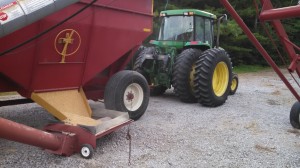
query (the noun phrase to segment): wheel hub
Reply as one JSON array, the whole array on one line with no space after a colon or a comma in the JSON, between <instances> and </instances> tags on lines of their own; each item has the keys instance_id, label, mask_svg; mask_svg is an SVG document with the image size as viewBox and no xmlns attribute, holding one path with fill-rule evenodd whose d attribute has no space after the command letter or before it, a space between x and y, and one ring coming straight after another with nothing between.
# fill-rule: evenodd
<instances>
[{"instance_id":1,"label":"wheel hub","mask_svg":"<svg viewBox=\"0 0 300 168\"><path fill-rule=\"evenodd\" d=\"M133 95L132 91L131 91L127 93L126 98L127 96L126 100L129 102L133 100L134 98L134 93Z\"/></svg>"},{"instance_id":2,"label":"wheel hub","mask_svg":"<svg viewBox=\"0 0 300 168\"><path fill-rule=\"evenodd\" d=\"M87 147L83 147L81 150L81 152L84 157L88 157L90 155L90 151Z\"/></svg>"},{"instance_id":3,"label":"wheel hub","mask_svg":"<svg viewBox=\"0 0 300 168\"><path fill-rule=\"evenodd\" d=\"M132 111L137 111L135 110L139 109L143 102L144 97L144 93L142 88L139 84L135 83L132 83L125 89L123 101L124 101L124 104L127 110Z\"/></svg>"}]
</instances>

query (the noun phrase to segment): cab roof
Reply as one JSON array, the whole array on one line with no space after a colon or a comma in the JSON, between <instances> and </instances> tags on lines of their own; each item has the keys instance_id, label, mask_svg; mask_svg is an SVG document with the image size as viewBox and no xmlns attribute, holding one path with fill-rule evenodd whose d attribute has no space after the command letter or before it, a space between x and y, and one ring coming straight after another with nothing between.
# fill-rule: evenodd
<instances>
[{"instance_id":1,"label":"cab roof","mask_svg":"<svg viewBox=\"0 0 300 168\"><path fill-rule=\"evenodd\" d=\"M161 14L163 14L167 16L183 15L185 15L185 13L193 12L192 13L194 14L192 15L199 16L208 17L214 19L218 18L216 17L217 16L211 13L200 10L194 9L181 9L179 10L169 10L161 11Z\"/></svg>"}]
</instances>

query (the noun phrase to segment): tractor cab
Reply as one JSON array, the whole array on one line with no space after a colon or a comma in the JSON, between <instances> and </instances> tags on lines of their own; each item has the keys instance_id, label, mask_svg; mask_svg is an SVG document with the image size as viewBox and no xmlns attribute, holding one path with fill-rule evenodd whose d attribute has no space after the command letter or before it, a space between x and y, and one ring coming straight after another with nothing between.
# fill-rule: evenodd
<instances>
[{"instance_id":1,"label":"tractor cab","mask_svg":"<svg viewBox=\"0 0 300 168\"><path fill-rule=\"evenodd\" d=\"M163 47L164 46L168 46L172 47L177 46L178 49L186 47L191 45L206 46L206 48L211 48L213 45L213 39L214 35L213 28L213 24L217 17L210 13L204 11L192 9L187 9L183 10L172 10L162 11L160 14L161 19L161 23L158 37L157 41L152 41L153 44Z\"/></svg>"}]
</instances>

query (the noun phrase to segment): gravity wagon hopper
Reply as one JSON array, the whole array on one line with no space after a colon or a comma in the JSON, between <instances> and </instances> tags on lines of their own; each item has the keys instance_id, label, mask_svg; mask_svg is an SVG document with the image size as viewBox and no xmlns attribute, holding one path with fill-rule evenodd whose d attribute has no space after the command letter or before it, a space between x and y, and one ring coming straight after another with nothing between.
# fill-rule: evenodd
<instances>
[{"instance_id":1,"label":"gravity wagon hopper","mask_svg":"<svg viewBox=\"0 0 300 168\"><path fill-rule=\"evenodd\" d=\"M96 145L96 139L109 133L140 118L146 110L149 102L149 89L146 79L136 71L123 70L128 63L142 41L152 33L153 0L28 0L1 0L0 6L0 92L17 91L24 99L1 101L0 105L4 106L31 102L35 102L44 108L53 116L53 120L42 131L0 117L0 137L5 139L40 147L56 154L68 156L79 151L83 157L90 158ZM104 100L105 107L91 106L88 100Z\"/></svg>"},{"instance_id":2,"label":"gravity wagon hopper","mask_svg":"<svg viewBox=\"0 0 300 168\"><path fill-rule=\"evenodd\" d=\"M300 75L300 62L299 55L300 47L291 41L290 40L288 34L285 30L281 20L285 19L298 18L300 17L300 5L288 6L289 7L274 8L270 0L260 0L261 11L259 11L259 6L256 0L252 0L259 16L259 20L262 24L264 29L266 30L267 34L270 34L269 31L264 25L268 22L273 28L282 46L288 56L287 64L286 65L287 69L290 73L296 84L296 86L300 87L299 80L297 82L296 75L299 79ZM295 128L300 129L300 96L297 90L285 76L281 71L272 58L264 48L242 19L235 10L228 0L220 0L220 1L247 36L252 43L277 74L297 100L292 107L290 113L290 121L291 125ZM270 35L269 37L271 42L275 45L275 40ZM278 56L281 56L280 52ZM251 0L248 1L251 2Z\"/></svg>"}]
</instances>

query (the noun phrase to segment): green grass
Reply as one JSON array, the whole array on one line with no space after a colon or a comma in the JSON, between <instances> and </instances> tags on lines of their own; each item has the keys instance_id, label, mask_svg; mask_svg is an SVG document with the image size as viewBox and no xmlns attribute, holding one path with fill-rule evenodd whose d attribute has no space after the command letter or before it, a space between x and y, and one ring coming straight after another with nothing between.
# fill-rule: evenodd
<instances>
[{"instance_id":1,"label":"green grass","mask_svg":"<svg viewBox=\"0 0 300 168\"><path fill-rule=\"evenodd\" d=\"M234 72L237 73L245 73L254 72L258 72L271 69L269 66L252 65L238 65L240 66L235 66L233 69Z\"/></svg>"}]
</instances>

